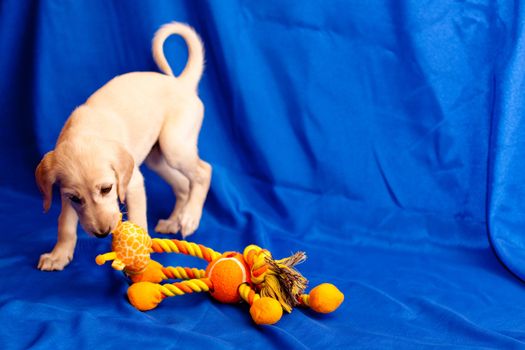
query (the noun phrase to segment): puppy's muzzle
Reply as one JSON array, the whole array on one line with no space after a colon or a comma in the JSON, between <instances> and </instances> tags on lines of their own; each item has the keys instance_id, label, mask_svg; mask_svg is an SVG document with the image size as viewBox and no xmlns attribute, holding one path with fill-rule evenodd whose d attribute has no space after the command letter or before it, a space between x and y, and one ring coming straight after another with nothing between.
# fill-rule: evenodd
<instances>
[{"instance_id":1,"label":"puppy's muzzle","mask_svg":"<svg viewBox=\"0 0 525 350\"><path fill-rule=\"evenodd\" d=\"M107 237L110 233L110 231L105 231L107 232L94 232L92 233L96 236L95 237L99 238L103 238Z\"/></svg>"}]
</instances>

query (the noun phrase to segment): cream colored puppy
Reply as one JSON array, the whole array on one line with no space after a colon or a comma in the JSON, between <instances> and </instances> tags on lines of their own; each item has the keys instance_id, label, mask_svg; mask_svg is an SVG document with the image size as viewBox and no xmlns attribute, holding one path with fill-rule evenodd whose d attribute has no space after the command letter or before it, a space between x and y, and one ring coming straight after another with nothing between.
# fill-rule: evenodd
<instances>
[{"instance_id":1,"label":"cream colored puppy","mask_svg":"<svg viewBox=\"0 0 525 350\"><path fill-rule=\"evenodd\" d=\"M162 233L175 233L179 231L185 236L192 234L198 226L211 178L211 166L198 157L197 142L203 118L204 107L197 94L197 87L203 71L203 47L198 35L188 26L175 22L162 26L153 38L153 57L163 74L152 72L135 72L116 77L97 91L82 105L73 111L60 134L55 149L46 154L36 169L36 179L44 201L44 211L48 210L51 204L53 183L59 184L62 200L62 207L58 222L58 240L53 250L41 256L38 265L40 270L61 270L72 260L77 238L78 221L86 231L98 237L106 237L116 225L119 218L119 202L126 201L129 220L147 229L146 198L142 175L138 166L144 162L170 184L176 196L176 206L168 219L159 221L155 230ZM163 42L173 33L183 37L188 45L189 55L187 64L180 76L174 77L163 53Z\"/></svg>"}]
</instances>

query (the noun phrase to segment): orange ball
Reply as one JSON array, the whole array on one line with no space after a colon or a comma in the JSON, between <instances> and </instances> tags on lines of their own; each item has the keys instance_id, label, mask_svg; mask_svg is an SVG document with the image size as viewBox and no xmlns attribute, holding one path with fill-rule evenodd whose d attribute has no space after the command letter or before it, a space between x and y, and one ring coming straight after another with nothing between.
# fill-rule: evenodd
<instances>
[{"instance_id":1,"label":"orange ball","mask_svg":"<svg viewBox=\"0 0 525 350\"><path fill-rule=\"evenodd\" d=\"M153 260L150 260L148 265L144 271L140 273L136 274L130 274L129 276L133 283L144 282L148 282L159 283L165 278L162 270L163 266L159 263Z\"/></svg>"},{"instance_id":2,"label":"orange ball","mask_svg":"<svg viewBox=\"0 0 525 350\"><path fill-rule=\"evenodd\" d=\"M268 297L262 297L262 298L255 300L250 308L250 313L253 319L256 324L265 325L271 325L276 323L282 318L283 309L280 303L275 299Z\"/></svg>"},{"instance_id":3,"label":"orange ball","mask_svg":"<svg viewBox=\"0 0 525 350\"><path fill-rule=\"evenodd\" d=\"M212 291L209 293L217 300L224 303L236 303L241 300L238 289L241 284L247 282L249 277L248 269L241 254L234 252L226 253L210 263L206 269L206 275L210 280L212 284Z\"/></svg>"},{"instance_id":4,"label":"orange ball","mask_svg":"<svg viewBox=\"0 0 525 350\"><path fill-rule=\"evenodd\" d=\"M324 283L317 286L311 290L309 299L310 307L315 311L322 313L329 313L335 311L341 304L344 300L344 295L337 287L332 284L328 283Z\"/></svg>"},{"instance_id":5,"label":"orange ball","mask_svg":"<svg viewBox=\"0 0 525 350\"><path fill-rule=\"evenodd\" d=\"M136 308L141 311L147 311L156 308L163 299L163 295L160 290L160 285L154 283L148 282L140 282L131 285L127 292L130 303Z\"/></svg>"}]
</instances>

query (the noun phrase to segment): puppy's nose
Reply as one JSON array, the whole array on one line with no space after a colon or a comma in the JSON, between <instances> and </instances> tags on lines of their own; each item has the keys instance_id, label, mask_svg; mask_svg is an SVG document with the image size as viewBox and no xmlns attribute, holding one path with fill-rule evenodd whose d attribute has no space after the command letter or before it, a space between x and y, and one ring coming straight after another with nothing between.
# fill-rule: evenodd
<instances>
[{"instance_id":1,"label":"puppy's nose","mask_svg":"<svg viewBox=\"0 0 525 350\"><path fill-rule=\"evenodd\" d=\"M99 238L104 238L108 236L110 232L111 231L99 231L97 232L93 232L96 237Z\"/></svg>"}]
</instances>

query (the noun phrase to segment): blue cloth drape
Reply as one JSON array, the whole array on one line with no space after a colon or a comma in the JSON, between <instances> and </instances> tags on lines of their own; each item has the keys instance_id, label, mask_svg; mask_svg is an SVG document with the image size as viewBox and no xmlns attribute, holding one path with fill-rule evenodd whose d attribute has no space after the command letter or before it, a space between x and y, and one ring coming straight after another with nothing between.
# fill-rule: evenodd
<instances>
[{"instance_id":1,"label":"blue cloth drape","mask_svg":"<svg viewBox=\"0 0 525 350\"><path fill-rule=\"evenodd\" d=\"M525 277L525 236L521 233L524 222L524 207L522 201L524 193L524 167L521 161L525 155L524 140L521 140L525 132L523 116L525 111L524 107L525 67L523 63L525 56L525 42L523 22L523 4L519 2L515 5L517 12L513 17L508 29L508 35L509 39L504 47L504 53L496 64L496 73L494 78L495 94L492 118L491 138L488 167L489 179L487 188L488 208L488 217L490 240L495 251L505 264L522 279Z\"/></svg>"},{"instance_id":2,"label":"blue cloth drape","mask_svg":"<svg viewBox=\"0 0 525 350\"><path fill-rule=\"evenodd\" d=\"M27 1L0 0L0 234L0 345L1 349L101 348L240 348L417 348L448 346L456 348L516 348L525 347L525 319L520 307L525 291L519 278L525 277L524 206L525 191L524 10L522 2L481 0L455 1L260 1ZM190 240L221 250L239 250L252 242L268 248L278 258L303 249L310 258L299 267L313 286L326 281L334 283L348 296L341 308L330 316L297 309L274 326L256 327L251 322L246 305L221 305L202 294L172 298L148 313L137 312L126 299L127 280L107 266L96 267L93 257L109 248L109 241L90 238L81 231L73 262L63 272L45 273L35 270L39 255L50 250L55 242L58 200L48 215L41 214L41 202L32 174L42 154L52 148L62 126L72 109L115 75L138 70L156 70L150 52L152 34L161 24L175 20L195 26L206 46L206 70L199 89L207 111L199 143L201 156L215 167L200 229ZM168 186L145 167L150 229L171 211L174 199ZM165 53L175 72L181 70L186 60L186 47L180 38L169 38ZM202 266L201 262L176 256L162 256L163 263Z\"/></svg>"}]
</instances>

